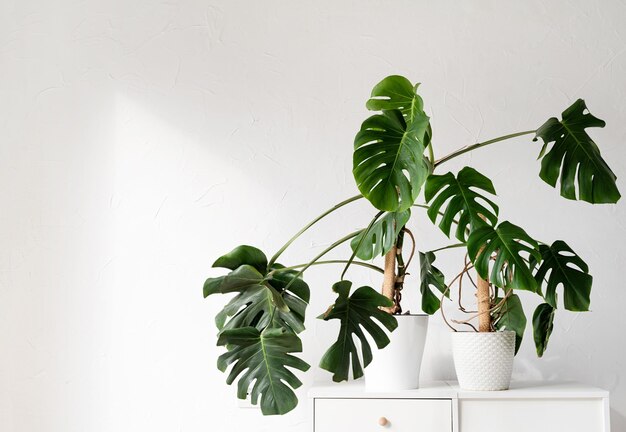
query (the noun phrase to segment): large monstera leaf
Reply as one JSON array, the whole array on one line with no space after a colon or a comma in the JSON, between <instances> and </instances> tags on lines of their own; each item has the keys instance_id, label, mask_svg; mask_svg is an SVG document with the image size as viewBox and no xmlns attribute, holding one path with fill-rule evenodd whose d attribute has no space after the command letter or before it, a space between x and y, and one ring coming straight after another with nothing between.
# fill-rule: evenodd
<instances>
[{"instance_id":1,"label":"large monstera leaf","mask_svg":"<svg viewBox=\"0 0 626 432\"><path fill-rule=\"evenodd\" d=\"M376 257L385 255L395 244L399 233L409 220L410 216L410 210L406 210L399 212L388 212L374 223L368 230L365 230L351 241L351 247L358 258L365 260L370 260Z\"/></svg>"},{"instance_id":2,"label":"large monstera leaf","mask_svg":"<svg viewBox=\"0 0 626 432\"><path fill-rule=\"evenodd\" d=\"M367 105L369 109L382 111L382 113L374 115L364 121L354 140L353 173L358 187L362 194L379 210L394 212L408 209L415 201L427 177L432 170L432 166L423 154L430 141L429 117L424 113L422 100L416 93L416 86L412 86L405 78L394 76L385 79L374 88L372 96Z\"/></svg>"},{"instance_id":3,"label":"large monstera leaf","mask_svg":"<svg viewBox=\"0 0 626 432\"><path fill-rule=\"evenodd\" d=\"M563 240L556 241L550 246L543 244L539 245L542 261L535 274L535 278L539 285L546 284L544 296L546 302L554 308L557 308L557 301L556 290L559 285L563 286L563 296L565 309L572 311L589 311L590 295L593 277L588 273L588 266ZM547 275L547 283L545 280Z\"/></svg>"},{"instance_id":4,"label":"large monstera leaf","mask_svg":"<svg viewBox=\"0 0 626 432\"><path fill-rule=\"evenodd\" d=\"M337 382L348 380L351 363L353 379L357 379L363 376L363 370L372 360L372 351L365 332L371 336L379 349L383 348L390 342L387 334L375 320L384 326L387 330L392 331L397 327L397 320L391 315L378 308L383 306L388 307L393 305L392 301L377 292L373 288L365 286L358 288L349 296L352 282L345 280L334 284L333 289L338 296L335 302L320 318L326 320L336 319L340 321L340 328L337 340L326 352L320 362L320 367L333 373L333 381ZM359 355L355 337L360 340L362 360Z\"/></svg>"},{"instance_id":5,"label":"large monstera leaf","mask_svg":"<svg viewBox=\"0 0 626 432\"><path fill-rule=\"evenodd\" d=\"M297 406L298 400L292 389L300 387L302 383L288 367L306 372L310 367L307 363L291 354L301 352L303 347L297 335L283 328L268 328L262 331L253 327L234 328L220 332L218 340L218 345L227 347L228 351L218 358L218 367L222 372L226 371L229 365L233 365L227 377L227 383L232 384L239 376L237 395L239 399L245 399L249 390L252 404L257 404L260 396L260 405L263 415L285 414Z\"/></svg>"},{"instance_id":6,"label":"large monstera leaf","mask_svg":"<svg viewBox=\"0 0 626 432\"><path fill-rule=\"evenodd\" d=\"M433 252L419 253L420 269L420 280L421 306L423 311L431 315L435 313L440 308L440 296L435 294L431 288L432 287L436 288L442 295L448 292L443 273L437 268L433 264L436 258Z\"/></svg>"},{"instance_id":7,"label":"large monstera leaf","mask_svg":"<svg viewBox=\"0 0 626 432\"><path fill-rule=\"evenodd\" d=\"M532 257L539 262L541 258L537 242L521 228L506 221L501 223L496 227L486 226L480 227L474 230L469 237L467 244L468 254L481 278L488 279L497 286L507 288L522 289L536 292L537 284L527 263L528 257ZM494 254L497 256L490 266Z\"/></svg>"},{"instance_id":8,"label":"large monstera leaf","mask_svg":"<svg viewBox=\"0 0 626 432\"><path fill-rule=\"evenodd\" d=\"M504 301L504 303L500 309L494 313L493 322L497 330L507 330L514 331L516 334L515 353L517 354L521 344L526 326L527 320L523 310L520 298L515 294L510 294ZM495 300L496 304L504 298L496 298Z\"/></svg>"},{"instance_id":9,"label":"large monstera leaf","mask_svg":"<svg viewBox=\"0 0 626 432\"><path fill-rule=\"evenodd\" d=\"M605 127L605 122L589 113L584 100L579 99L562 113L562 119L551 118L537 130L535 141L539 137L543 139L544 144L540 153L541 163L540 177L551 186L556 187L557 180L560 180L560 192L563 197L574 200L578 199L592 203L616 203L621 197L616 185L616 176L601 156L599 148L587 133L585 128L596 127ZM555 143L548 149L549 143Z\"/></svg>"},{"instance_id":10,"label":"large monstera leaf","mask_svg":"<svg viewBox=\"0 0 626 432\"><path fill-rule=\"evenodd\" d=\"M547 347L550 336L553 330L553 323L555 310L549 303L543 303L538 306L533 315L533 334L538 357L542 357Z\"/></svg>"},{"instance_id":11,"label":"large monstera leaf","mask_svg":"<svg viewBox=\"0 0 626 432\"><path fill-rule=\"evenodd\" d=\"M284 327L296 333L304 330L305 311L310 295L308 286L302 279L296 278L286 291L286 287L295 277L296 271L283 270L281 264L275 264L267 272L266 268L267 260L263 252L251 246L239 246L216 261L213 267L223 267L233 270L225 276L207 279L204 285L204 295L237 293L216 316L216 326L221 331L251 326L261 330L270 325Z\"/></svg>"},{"instance_id":12,"label":"large monstera leaf","mask_svg":"<svg viewBox=\"0 0 626 432\"><path fill-rule=\"evenodd\" d=\"M427 214L435 224L440 210L443 214L438 226L449 237L452 224L458 215L457 226L455 235L461 242L466 242L468 234L476 228L488 224L494 227L497 223L498 213L498 206L492 201L477 190L482 190L495 196L495 190L491 181L474 169L469 167L464 167L456 177L450 172L443 175L430 175L427 180L425 188L425 199L430 204ZM445 210L441 210L446 202Z\"/></svg>"}]
</instances>

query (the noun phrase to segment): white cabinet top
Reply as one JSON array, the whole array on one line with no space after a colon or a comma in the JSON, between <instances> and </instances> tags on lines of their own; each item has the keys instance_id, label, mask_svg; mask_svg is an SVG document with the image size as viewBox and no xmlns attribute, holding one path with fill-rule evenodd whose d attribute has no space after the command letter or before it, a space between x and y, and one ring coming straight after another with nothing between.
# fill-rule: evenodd
<instances>
[{"instance_id":1,"label":"white cabinet top","mask_svg":"<svg viewBox=\"0 0 626 432\"><path fill-rule=\"evenodd\" d=\"M609 396L608 391L594 387L574 382L532 381L512 382L509 390L503 391L469 391L460 389L456 382L447 382L443 381L422 383L420 389L388 392L368 392L361 381L337 384L326 383L313 386L308 393L309 398L363 398L388 399L392 398L403 399L516 399L539 398L555 399L596 398L605 398Z\"/></svg>"}]
</instances>

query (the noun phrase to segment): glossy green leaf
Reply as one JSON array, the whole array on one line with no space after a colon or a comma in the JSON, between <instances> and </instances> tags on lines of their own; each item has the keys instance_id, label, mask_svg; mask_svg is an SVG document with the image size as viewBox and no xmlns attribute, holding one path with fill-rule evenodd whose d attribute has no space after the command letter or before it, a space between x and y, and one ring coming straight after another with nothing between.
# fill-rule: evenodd
<instances>
[{"instance_id":1,"label":"glossy green leaf","mask_svg":"<svg viewBox=\"0 0 626 432\"><path fill-rule=\"evenodd\" d=\"M516 332L516 340L515 353L517 354L522 341L527 322L527 319L524 313L520 299L516 294L512 294L506 299L502 308L495 312L493 318L494 326L499 330L510 330ZM496 298L495 300L496 304L502 300L502 298Z\"/></svg>"},{"instance_id":2,"label":"glossy green leaf","mask_svg":"<svg viewBox=\"0 0 626 432\"><path fill-rule=\"evenodd\" d=\"M391 212L387 213L373 224L369 230L365 230L351 241L351 249L356 252L357 257L364 260L370 260L376 257L385 255L395 244L400 231L406 224L410 217L410 210L398 212Z\"/></svg>"},{"instance_id":3,"label":"glossy green leaf","mask_svg":"<svg viewBox=\"0 0 626 432\"><path fill-rule=\"evenodd\" d=\"M431 287L436 288L442 295L447 289L443 273L432 264L436 258L434 252L427 252L425 253L419 252L420 270L420 278L421 306L423 311L431 315L435 313L439 309L441 296L434 293ZM449 293L446 294L449 298Z\"/></svg>"},{"instance_id":4,"label":"glossy green leaf","mask_svg":"<svg viewBox=\"0 0 626 432\"><path fill-rule=\"evenodd\" d=\"M230 252L217 259L213 265L213 267L219 267L234 270L244 264L250 265L257 269L260 272L264 273L266 270L268 261L264 253L260 250L254 247L245 245L238 246Z\"/></svg>"},{"instance_id":5,"label":"glossy green leaf","mask_svg":"<svg viewBox=\"0 0 626 432\"><path fill-rule=\"evenodd\" d=\"M549 340L549 338L553 330L553 323L555 310L549 303L543 303L537 307L533 315L533 335L538 357L542 357L547 347Z\"/></svg>"},{"instance_id":6,"label":"glossy green leaf","mask_svg":"<svg viewBox=\"0 0 626 432\"><path fill-rule=\"evenodd\" d=\"M397 326L397 320L391 315L378 308L382 306L390 307L394 303L370 287L364 286L357 289L350 296L351 282L344 280L334 284L333 289L338 295L335 302L320 318L327 320L336 319L340 321L340 328L337 340L326 352L320 361L320 367L333 373L333 381L337 382L348 380L351 364L353 378L357 379L363 375L363 369L372 361L372 351L366 333L370 335L379 349L384 348L390 341L380 324L392 332ZM356 339L360 340L361 350L361 359L359 356Z\"/></svg>"},{"instance_id":7,"label":"glossy green leaf","mask_svg":"<svg viewBox=\"0 0 626 432\"><path fill-rule=\"evenodd\" d=\"M528 290L535 292L538 286L527 263L528 257L533 257L537 260L541 259L537 242L521 228L506 221L501 223L497 227L483 226L475 229L469 237L467 244L468 254L474 265L479 275L497 286L511 288ZM492 263L491 256L497 254L495 259Z\"/></svg>"},{"instance_id":8,"label":"glossy green leaf","mask_svg":"<svg viewBox=\"0 0 626 432\"><path fill-rule=\"evenodd\" d=\"M537 130L536 141L540 136L544 143L539 156L542 160L541 164L540 177L551 186L555 187L558 179L560 183L560 192L563 197L574 200L578 199L592 203L615 203L621 198L616 183L616 176L602 157L599 148L587 133L585 128L596 127L605 127L605 122L589 113L584 100L579 99L562 113L562 120L551 118ZM548 145L553 144L548 151Z\"/></svg>"},{"instance_id":9,"label":"glossy green leaf","mask_svg":"<svg viewBox=\"0 0 626 432\"><path fill-rule=\"evenodd\" d=\"M289 368L307 372L310 366L305 362L290 353L297 353L302 351L302 344L297 335L283 328L268 328L262 331L252 326L221 331L218 340L218 345L227 347L228 351L218 358L218 367L223 373L232 364L226 383L231 384L238 378L238 398L245 399L249 390L252 404L258 404L260 399L260 407L264 415L284 414L292 410L297 406L298 400L293 390L301 386L301 382Z\"/></svg>"},{"instance_id":10,"label":"glossy green leaf","mask_svg":"<svg viewBox=\"0 0 626 432\"><path fill-rule=\"evenodd\" d=\"M431 163L422 155L430 140L429 117L423 112L423 102L415 91L416 86L412 86L405 78L394 76L385 79L374 88L371 99L366 103L369 109L382 111L382 113L371 116L363 123L354 141L353 172L358 187L362 194L379 210L394 212L408 209L415 201L427 177L432 170Z\"/></svg>"},{"instance_id":11,"label":"glossy green leaf","mask_svg":"<svg viewBox=\"0 0 626 432\"><path fill-rule=\"evenodd\" d=\"M397 75L393 75L385 78L374 87L371 94L371 98L367 101L366 105L367 109L374 111L378 111L399 110L405 119L406 123L411 123L414 119L423 115L423 99L416 93L419 84L413 85L407 78Z\"/></svg>"},{"instance_id":12,"label":"glossy green leaf","mask_svg":"<svg viewBox=\"0 0 626 432\"><path fill-rule=\"evenodd\" d=\"M469 167L464 167L456 177L450 172L443 175L436 175L432 174L428 177L425 188L425 199L430 204L427 214L435 224L440 212L444 213L440 219L439 226L446 235L450 236L451 227L457 216L458 218L455 236L462 242L466 242L468 234L476 228L488 224L495 227L498 217L498 206L484 195L477 191L481 190L495 195L495 190L491 181L474 169ZM445 209L441 211L445 203Z\"/></svg>"},{"instance_id":13,"label":"glossy green leaf","mask_svg":"<svg viewBox=\"0 0 626 432\"><path fill-rule=\"evenodd\" d=\"M539 285L545 284L544 298L553 308L557 308L557 301L556 290L559 285L563 286L563 296L565 309L572 311L589 311L590 295L593 279L589 272L588 266L564 241L558 240L550 246L543 244L538 247L542 260L534 275ZM537 261L532 261L533 266Z\"/></svg>"},{"instance_id":14,"label":"glossy green leaf","mask_svg":"<svg viewBox=\"0 0 626 432\"><path fill-rule=\"evenodd\" d=\"M286 286L296 277L297 272L292 270L282 270L283 266L279 264L274 264L268 273L262 272L248 263L244 263L226 275L219 277L207 279L204 285L204 295L237 293L216 316L215 320L217 327L221 331L251 326L261 330L270 325L284 327L296 333L303 331L306 307L310 296L309 287L302 279L298 278L285 290ZM245 262L259 263L258 254L240 254L241 260L236 263ZM272 313L275 306L277 311Z\"/></svg>"}]
</instances>

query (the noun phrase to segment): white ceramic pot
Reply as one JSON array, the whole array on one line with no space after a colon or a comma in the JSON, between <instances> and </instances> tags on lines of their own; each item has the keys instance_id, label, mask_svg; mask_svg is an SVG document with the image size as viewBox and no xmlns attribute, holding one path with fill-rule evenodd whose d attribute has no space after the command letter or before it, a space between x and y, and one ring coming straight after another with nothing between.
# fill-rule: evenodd
<instances>
[{"instance_id":1,"label":"white ceramic pot","mask_svg":"<svg viewBox=\"0 0 626 432\"><path fill-rule=\"evenodd\" d=\"M367 391L392 391L414 389L419 388L419 378L422 359L428 326L428 315L396 315L398 326L389 336L391 342L381 350L376 350L374 345L373 360L365 370L365 382Z\"/></svg>"},{"instance_id":2,"label":"white ceramic pot","mask_svg":"<svg viewBox=\"0 0 626 432\"><path fill-rule=\"evenodd\" d=\"M452 345L454 362L460 387L467 390L491 391L504 390L508 389L510 384L515 348L515 331L503 331L501 332L456 332L452 334Z\"/></svg>"}]
</instances>

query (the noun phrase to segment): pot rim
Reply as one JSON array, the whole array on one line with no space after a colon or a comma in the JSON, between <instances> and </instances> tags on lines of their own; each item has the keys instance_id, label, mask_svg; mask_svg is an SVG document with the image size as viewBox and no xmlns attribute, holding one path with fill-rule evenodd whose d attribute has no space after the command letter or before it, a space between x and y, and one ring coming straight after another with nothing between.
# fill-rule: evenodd
<instances>
[{"instance_id":1,"label":"pot rim","mask_svg":"<svg viewBox=\"0 0 626 432\"><path fill-rule=\"evenodd\" d=\"M392 316L397 318L400 317L427 317L431 316L425 313L417 314L410 313L408 314L402 314L398 315L394 314Z\"/></svg>"},{"instance_id":2,"label":"pot rim","mask_svg":"<svg viewBox=\"0 0 626 432\"><path fill-rule=\"evenodd\" d=\"M515 331L511 330L507 330L491 332L481 332L469 331L465 330L463 331L457 331L453 332L453 334L458 335L462 334L465 335L491 335L504 334L511 333L515 334Z\"/></svg>"}]
</instances>

